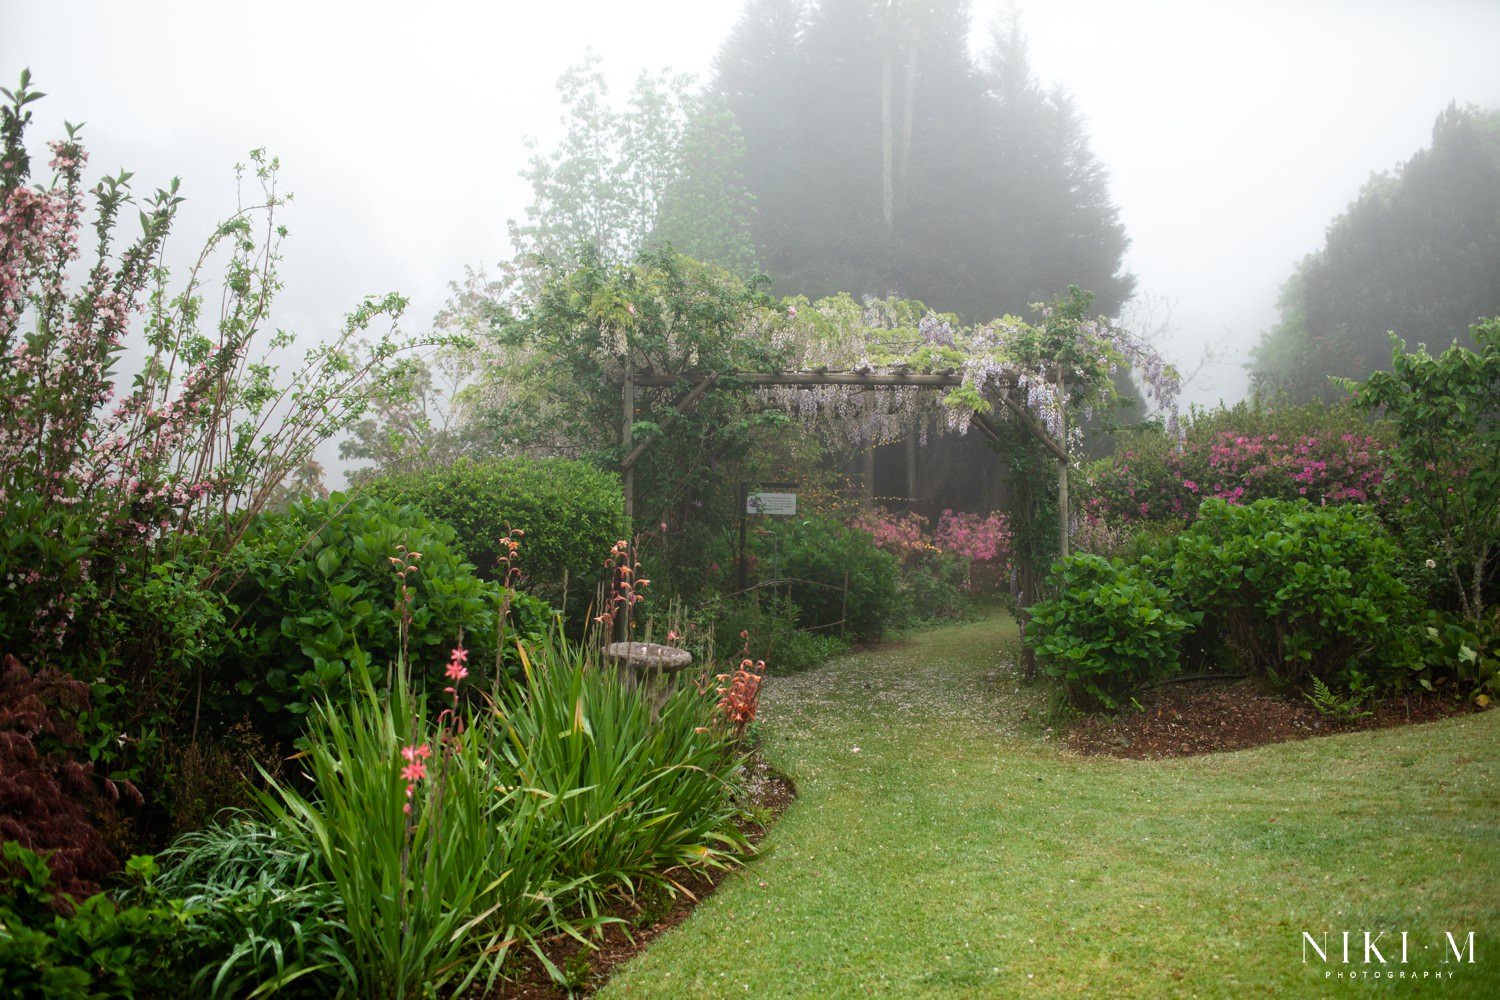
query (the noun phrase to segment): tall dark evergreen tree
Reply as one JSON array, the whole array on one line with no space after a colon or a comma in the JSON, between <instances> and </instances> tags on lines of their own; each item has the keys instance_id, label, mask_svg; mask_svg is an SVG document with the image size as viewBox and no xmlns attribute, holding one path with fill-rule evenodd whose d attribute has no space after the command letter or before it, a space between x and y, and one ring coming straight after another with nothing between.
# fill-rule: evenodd
<instances>
[{"instance_id":1,"label":"tall dark evergreen tree","mask_svg":"<svg viewBox=\"0 0 1500 1000\"><path fill-rule=\"evenodd\" d=\"M1094 291L1101 310L1113 314L1130 295L1133 280L1120 267L1128 242L1108 194L1107 178L1089 148L1081 117L1063 94L1043 92L1031 75L1024 38L1014 23L997 29L989 56L977 67L969 57L970 4L965 0L751 0L719 55L713 87L734 114L745 140L745 181L756 200L755 240L780 291L816 297L841 291L881 296L894 292L977 321L1054 299L1074 283Z\"/></svg>"},{"instance_id":2,"label":"tall dark evergreen tree","mask_svg":"<svg viewBox=\"0 0 1500 1000\"><path fill-rule=\"evenodd\" d=\"M1363 379L1373 371L1390 369L1392 348L1388 333L1395 332L1414 347L1419 341L1438 351L1455 341L1472 346L1467 330L1478 319L1500 314L1500 111L1451 106L1435 122L1431 147L1420 151L1392 174L1375 174L1347 210L1329 225L1324 247L1302 260L1282 290L1279 321L1253 351L1254 384L1262 394L1285 393L1293 402L1342 395L1329 376Z\"/></svg>"},{"instance_id":3,"label":"tall dark evergreen tree","mask_svg":"<svg viewBox=\"0 0 1500 1000\"><path fill-rule=\"evenodd\" d=\"M1107 178L1089 148L1082 118L1064 94L1043 90L1032 75L1023 34L1014 20L997 26L984 59L970 57L970 0L750 0L719 53L710 90L732 112L745 142L744 182L756 200L752 235L778 294L903 296L977 323L1061 298L1073 284L1095 292L1098 311L1114 315L1131 295L1133 280L1121 267L1128 241L1109 196ZM910 497L933 512L948 504L988 509L998 502L995 466L978 437L911 450L903 443L883 450L876 463L877 495Z\"/></svg>"}]
</instances>

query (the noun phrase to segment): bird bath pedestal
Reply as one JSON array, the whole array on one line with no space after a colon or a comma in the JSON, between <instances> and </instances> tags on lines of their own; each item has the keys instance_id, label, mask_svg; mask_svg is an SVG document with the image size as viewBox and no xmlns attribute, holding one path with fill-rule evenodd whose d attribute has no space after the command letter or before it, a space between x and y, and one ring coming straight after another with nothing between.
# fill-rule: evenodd
<instances>
[{"instance_id":1,"label":"bird bath pedestal","mask_svg":"<svg viewBox=\"0 0 1500 1000\"><path fill-rule=\"evenodd\" d=\"M650 687L652 699L652 719L655 720L661 706L674 688L677 675L691 664L693 655L687 650L655 643L620 642L607 645L604 650L605 658L616 666L628 685L638 687Z\"/></svg>"}]
</instances>

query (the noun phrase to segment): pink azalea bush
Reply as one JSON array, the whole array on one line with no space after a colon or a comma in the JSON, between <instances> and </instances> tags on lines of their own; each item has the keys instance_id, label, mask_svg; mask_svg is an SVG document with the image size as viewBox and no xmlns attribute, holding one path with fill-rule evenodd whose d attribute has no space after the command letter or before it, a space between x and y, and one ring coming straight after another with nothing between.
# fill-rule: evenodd
<instances>
[{"instance_id":1,"label":"pink azalea bush","mask_svg":"<svg viewBox=\"0 0 1500 1000\"><path fill-rule=\"evenodd\" d=\"M1242 404L1230 410L1196 415L1180 442L1148 430L1122 436L1114 455L1085 469L1079 513L1086 524L1181 524L1192 520L1204 498L1216 497L1233 504L1248 504L1260 499L1305 500L1321 505L1376 502L1387 475L1379 429L1346 408L1296 407L1280 411L1256 409Z\"/></svg>"},{"instance_id":2,"label":"pink azalea bush","mask_svg":"<svg viewBox=\"0 0 1500 1000\"><path fill-rule=\"evenodd\" d=\"M997 512L984 515L945 509L933 530L927 531L928 518L913 512L897 515L881 508L853 518L851 524L869 534L879 548L896 556L905 575L939 572L941 560L954 560L960 565L965 588L971 590L995 585L1008 570L1012 537L1005 515Z\"/></svg>"}]
</instances>

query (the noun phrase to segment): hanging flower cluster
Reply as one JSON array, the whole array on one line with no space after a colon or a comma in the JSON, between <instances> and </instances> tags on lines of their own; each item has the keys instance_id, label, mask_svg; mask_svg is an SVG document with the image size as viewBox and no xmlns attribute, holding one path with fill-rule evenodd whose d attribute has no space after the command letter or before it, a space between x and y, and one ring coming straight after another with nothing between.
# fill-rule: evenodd
<instances>
[{"instance_id":1,"label":"hanging flower cluster","mask_svg":"<svg viewBox=\"0 0 1500 1000\"><path fill-rule=\"evenodd\" d=\"M1177 373L1147 344L1103 318L1085 314L1091 298L1075 289L1068 298L1050 306L1035 306L1042 320L1034 326L1012 316L969 328L904 299L868 300L860 306L847 295L821 300L787 316L794 330L779 334L798 371L813 374L839 373L850 377L848 384L765 387L759 391L764 402L791 414L828 439L854 448L915 435L924 444L933 428L966 433L976 413L994 414L1003 419L1029 419L1061 447L1077 450L1087 419L1115 401L1114 378L1121 368L1130 367L1173 433L1177 427L1176 401L1180 387ZM946 394L920 390L915 384L886 384L856 376L947 376L955 382Z\"/></svg>"}]
</instances>

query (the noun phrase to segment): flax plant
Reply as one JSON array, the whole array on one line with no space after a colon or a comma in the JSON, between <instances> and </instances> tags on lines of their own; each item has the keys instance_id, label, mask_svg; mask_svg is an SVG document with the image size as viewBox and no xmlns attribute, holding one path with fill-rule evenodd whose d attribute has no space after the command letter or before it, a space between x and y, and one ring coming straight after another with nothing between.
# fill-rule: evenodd
<instances>
[{"instance_id":1,"label":"flax plant","mask_svg":"<svg viewBox=\"0 0 1500 1000\"><path fill-rule=\"evenodd\" d=\"M535 942L538 932L556 924L556 911L549 908L554 860L546 842L536 836L535 811L524 791L505 781L490 754L483 728L458 725L451 711L430 723L398 667L388 691L378 691L362 661L353 672L353 691L341 704L322 703L313 716L305 758L315 791L311 798L280 782L261 801L276 824L309 845L343 902L352 977L345 990L352 996L405 998L439 989L459 993L479 980L492 987L512 946L519 940ZM426 760L411 751L419 746L430 751Z\"/></svg>"},{"instance_id":2,"label":"flax plant","mask_svg":"<svg viewBox=\"0 0 1500 1000\"><path fill-rule=\"evenodd\" d=\"M540 807L538 819L543 840L557 846L559 878L590 879L578 889L579 910L594 916L611 891L634 891L641 881L675 890L671 872L682 867L726 867L749 847L734 825L734 776L740 763L732 744L714 724L715 700L691 684L670 692L652 715L655 697L599 664L595 649L567 647L555 640L541 650L522 655L523 675L503 724L501 752Z\"/></svg>"}]
</instances>

